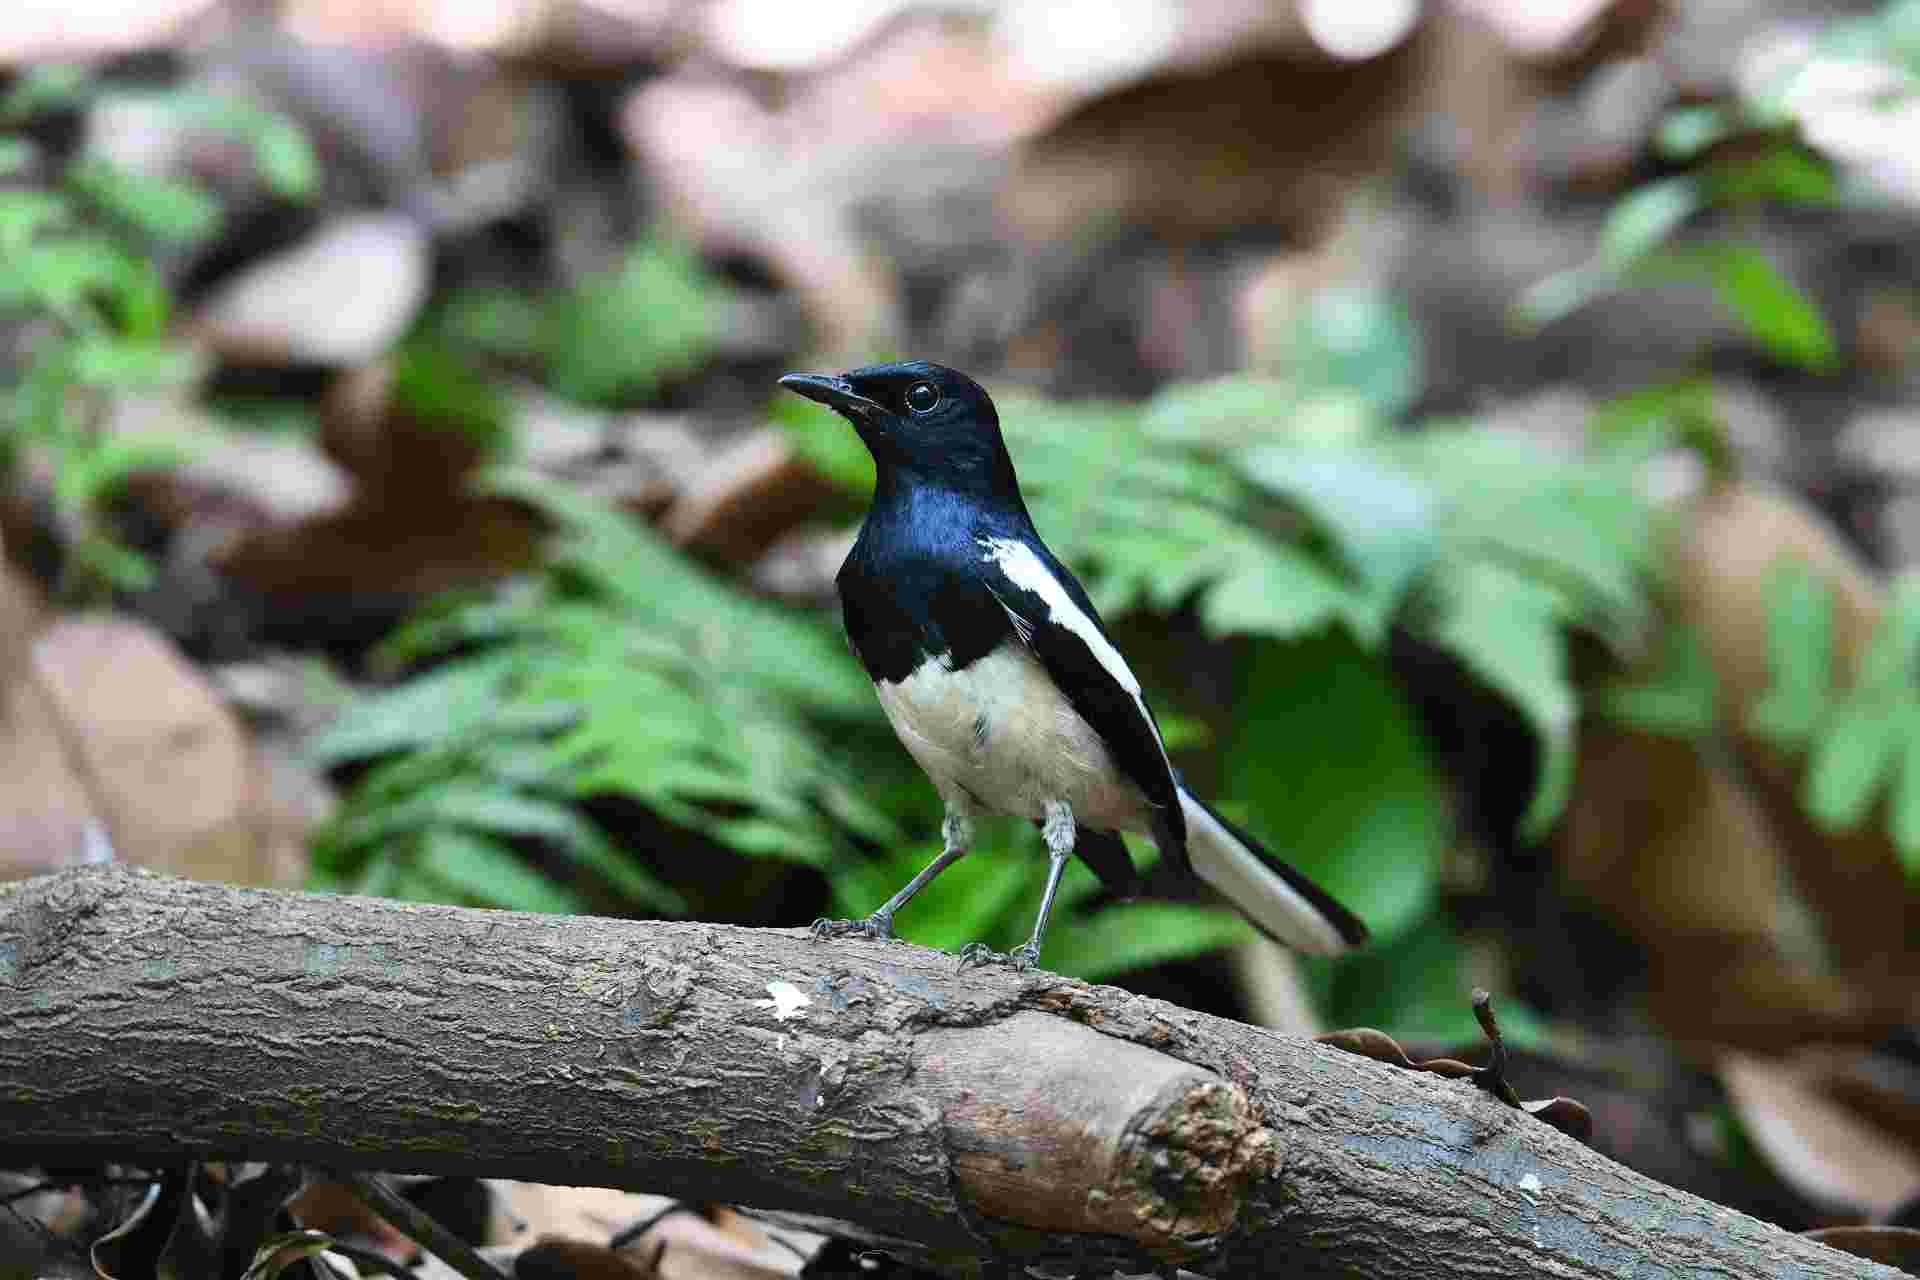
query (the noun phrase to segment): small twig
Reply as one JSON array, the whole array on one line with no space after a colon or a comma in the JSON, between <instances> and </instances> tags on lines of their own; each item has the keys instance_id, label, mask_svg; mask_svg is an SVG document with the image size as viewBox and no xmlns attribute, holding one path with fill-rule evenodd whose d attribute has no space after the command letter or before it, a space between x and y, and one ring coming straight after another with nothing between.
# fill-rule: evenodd
<instances>
[{"instance_id":1,"label":"small twig","mask_svg":"<svg viewBox=\"0 0 1920 1280\"><path fill-rule=\"evenodd\" d=\"M637 1241L655 1226L668 1217L680 1213L689 1213L706 1221L706 1216L696 1204L676 1200L636 1223L621 1229L611 1236L608 1243L610 1249L619 1250Z\"/></svg>"},{"instance_id":2,"label":"small twig","mask_svg":"<svg viewBox=\"0 0 1920 1280\"><path fill-rule=\"evenodd\" d=\"M787 1250L803 1263L811 1256L807 1250L778 1234L763 1228L763 1232L772 1243Z\"/></svg>"},{"instance_id":3,"label":"small twig","mask_svg":"<svg viewBox=\"0 0 1920 1280\"><path fill-rule=\"evenodd\" d=\"M454 1235L416 1205L388 1187L374 1175L346 1170L332 1170L327 1176L343 1184L376 1213L469 1280L509 1280L503 1273L468 1244Z\"/></svg>"},{"instance_id":4,"label":"small twig","mask_svg":"<svg viewBox=\"0 0 1920 1280\"><path fill-rule=\"evenodd\" d=\"M1472 997L1472 1005L1477 1021L1491 1044L1491 1059L1487 1066L1477 1069L1471 1077L1476 1084L1515 1109L1524 1109L1521 1101L1507 1078L1508 1054L1491 1002L1491 995L1487 990L1475 988Z\"/></svg>"}]
</instances>

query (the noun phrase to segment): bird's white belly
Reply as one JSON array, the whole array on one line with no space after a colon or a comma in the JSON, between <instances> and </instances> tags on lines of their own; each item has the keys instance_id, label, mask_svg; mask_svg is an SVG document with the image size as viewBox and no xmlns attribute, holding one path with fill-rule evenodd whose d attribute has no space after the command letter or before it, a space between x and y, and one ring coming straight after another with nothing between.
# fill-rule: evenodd
<instances>
[{"instance_id":1,"label":"bird's white belly","mask_svg":"<svg viewBox=\"0 0 1920 1280\"><path fill-rule=\"evenodd\" d=\"M985 809L1040 820L1049 801L1066 802L1082 824L1103 829L1144 827L1146 810L1140 791L1117 772L1102 739L1073 708L1036 659L1024 647L1005 645L960 671L946 667L944 656L930 658L902 681L876 684L880 702L901 741L943 794L951 799L962 790Z\"/></svg>"}]
</instances>

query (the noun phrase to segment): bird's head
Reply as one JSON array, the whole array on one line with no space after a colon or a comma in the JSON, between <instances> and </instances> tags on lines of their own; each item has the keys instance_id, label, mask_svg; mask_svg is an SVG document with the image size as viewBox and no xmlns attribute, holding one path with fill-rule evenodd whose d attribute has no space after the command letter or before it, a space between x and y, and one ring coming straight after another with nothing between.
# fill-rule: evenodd
<instances>
[{"instance_id":1,"label":"bird's head","mask_svg":"<svg viewBox=\"0 0 1920 1280\"><path fill-rule=\"evenodd\" d=\"M779 379L780 386L833 409L851 423L873 456L883 480L896 473L909 472L916 481L982 492L1018 493L995 408L987 392L964 373L922 360L870 366L839 375L789 374Z\"/></svg>"}]
</instances>

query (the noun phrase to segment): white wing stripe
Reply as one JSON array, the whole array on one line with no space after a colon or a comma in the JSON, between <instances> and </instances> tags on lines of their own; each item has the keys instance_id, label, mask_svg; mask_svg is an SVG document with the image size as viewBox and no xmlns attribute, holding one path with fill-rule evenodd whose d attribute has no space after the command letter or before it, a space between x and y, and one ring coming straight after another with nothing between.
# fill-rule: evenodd
<instances>
[{"instance_id":1,"label":"white wing stripe","mask_svg":"<svg viewBox=\"0 0 1920 1280\"><path fill-rule=\"evenodd\" d=\"M1144 703L1139 682L1121 655L1102 633L1098 625L1073 601L1057 578L1027 544L1008 538L978 538L987 562L998 566L1011 583L1038 596L1049 607L1049 621L1076 635L1088 648L1106 672L1131 695L1160 748L1164 761L1167 755L1157 725Z\"/></svg>"}]
</instances>

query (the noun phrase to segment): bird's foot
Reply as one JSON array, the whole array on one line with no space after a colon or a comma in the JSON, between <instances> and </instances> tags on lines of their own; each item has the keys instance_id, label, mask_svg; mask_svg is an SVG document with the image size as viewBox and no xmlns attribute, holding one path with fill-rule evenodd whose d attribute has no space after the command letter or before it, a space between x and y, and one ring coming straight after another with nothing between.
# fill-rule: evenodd
<instances>
[{"instance_id":1,"label":"bird's foot","mask_svg":"<svg viewBox=\"0 0 1920 1280\"><path fill-rule=\"evenodd\" d=\"M996 951L982 943L968 944L959 951L960 968L964 969L972 965L1007 964L1017 972L1021 972L1038 964L1040 952L1030 941L1005 953Z\"/></svg>"},{"instance_id":2,"label":"bird's foot","mask_svg":"<svg viewBox=\"0 0 1920 1280\"><path fill-rule=\"evenodd\" d=\"M855 935L878 941L890 940L894 937L891 917L877 912L867 917L856 919L836 919L824 918L816 919L809 928L812 936L817 939L822 939Z\"/></svg>"}]
</instances>

